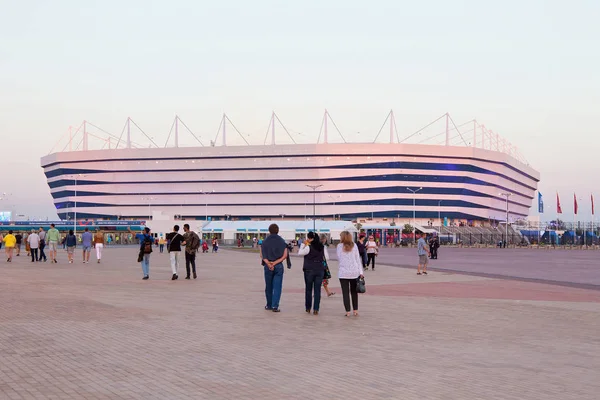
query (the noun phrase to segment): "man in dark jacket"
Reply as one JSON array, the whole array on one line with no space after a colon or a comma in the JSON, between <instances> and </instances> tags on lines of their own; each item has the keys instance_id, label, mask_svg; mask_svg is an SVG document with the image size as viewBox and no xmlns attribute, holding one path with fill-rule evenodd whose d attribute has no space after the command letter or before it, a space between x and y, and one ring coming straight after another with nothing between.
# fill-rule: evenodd
<instances>
[{"instance_id":1,"label":"man in dark jacket","mask_svg":"<svg viewBox=\"0 0 600 400\"><path fill-rule=\"evenodd\" d=\"M265 309L275 312L280 312L279 305L281 295L284 270L283 261L287 259L288 255L288 250L287 245L284 239L278 235L279 229L278 224L270 224L269 229L270 235L264 240L261 249L262 264L264 267L265 287L266 303Z\"/></svg>"},{"instance_id":2,"label":"man in dark jacket","mask_svg":"<svg viewBox=\"0 0 600 400\"><path fill-rule=\"evenodd\" d=\"M189 224L184 224L184 234L185 254L186 269L187 275L185 279L190 279L190 263L191 265L194 279L197 279L196 266L195 261L197 252L200 246L200 240L198 236L195 232L191 231Z\"/></svg>"},{"instance_id":3,"label":"man in dark jacket","mask_svg":"<svg viewBox=\"0 0 600 400\"><path fill-rule=\"evenodd\" d=\"M437 252L440 245L439 243L439 239L437 236L433 236L430 240L429 244L431 252L430 254L430 258L433 259L437 259Z\"/></svg>"}]
</instances>

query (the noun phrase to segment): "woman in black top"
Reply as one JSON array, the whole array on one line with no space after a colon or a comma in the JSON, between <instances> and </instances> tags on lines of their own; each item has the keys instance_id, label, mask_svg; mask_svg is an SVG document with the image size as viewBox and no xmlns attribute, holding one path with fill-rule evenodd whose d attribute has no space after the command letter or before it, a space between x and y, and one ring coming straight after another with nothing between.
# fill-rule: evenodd
<instances>
[{"instance_id":1,"label":"woman in black top","mask_svg":"<svg viewBox=\"0 0 600 400\"><path fill-rule=\"evenodd\" d=\"M361 233L357 242L357 246L359 253L360 258L362 262L363 268L365 271L366 269L367 257L365 241L366 237L365 233Z\"/></svg>"},{"instance_id":2,"label":"woman in black top","mask_svg":"<svg viewBox=\"0 0 600 400\"><path fill-rule=\"evenodd\" d=\"M321 287L324 275L325 267L324 261L328 261L328 255L323 245L320 241L318 235L313 232L309 232L306 240L301 246L298 254L304 257L304 261L303 268L306 288L305 307L307 313L311 313L311 307L314 311L314 315L318 315L320 306ZM314 306L312 303L314 294Z\"/></svg>"}]
</instances>

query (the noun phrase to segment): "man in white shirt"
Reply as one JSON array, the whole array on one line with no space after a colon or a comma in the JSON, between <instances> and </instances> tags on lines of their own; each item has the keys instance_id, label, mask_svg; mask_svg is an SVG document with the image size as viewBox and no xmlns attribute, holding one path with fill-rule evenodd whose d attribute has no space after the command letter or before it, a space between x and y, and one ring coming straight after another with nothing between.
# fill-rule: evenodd
<instances>
[{"instance_id":1,"label":"man in white shirt","mask_svg":"<svg viewBox=\"0 0 600 400\"><path fill-rule=\"evenodd\" d=\"M38 261L42 261L46 262L47 261L47 257L44 251L46 244L46 240L45 242L46 236L46 232L40 226L38 234L40 240L39 241L39 256Z\"/></svg>"},{"instance_id":2,"label":"man in white shirt","mask_svg":"<svg viewBox=\"0 0 600 400\"><path fill-rule=\"evenodd\" d=\"M36 262L39 261L39 257L38 252L40 241L39 235L37 234L35 230L32 230L30 235L28 235L27 240L28 243L30 248L30 252L32 260L32 262Z\"/></svg>"}]
</instances>

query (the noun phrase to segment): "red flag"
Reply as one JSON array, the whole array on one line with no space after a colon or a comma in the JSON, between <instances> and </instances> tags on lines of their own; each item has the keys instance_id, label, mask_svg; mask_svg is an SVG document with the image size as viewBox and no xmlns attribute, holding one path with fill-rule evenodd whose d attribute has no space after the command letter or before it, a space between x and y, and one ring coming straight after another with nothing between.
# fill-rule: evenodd
<instances>
[{"instance_id":1,"label":"red flag","mask_svg":"<svg viewBox=\"0 0 600 400\"><path fill-rule=\"evenodd\" d=\"M591 207L592 215L594 215L594 198L592 193L591 198Z\"/></svg>"},{"instance_id":2,"label":"red flag","mask_svg":"<svg viewBox=\"0 0 600 400\"><path fill-rule=\"evenodd\" d=\"M557 214L562 214L562 209L560 203L560 201L558 193L556 194L557 202Z\"/></svg>"},{"instance_id":3,"label":"red flag","mask_svg":"<svg viewBox=\"0 0 600 400\"><path fill-rule=\"evenodd\" d=\"M578 211L578 205L575 193L574 194L574 214L577 215Z\"/></svg>"}]
</instances>

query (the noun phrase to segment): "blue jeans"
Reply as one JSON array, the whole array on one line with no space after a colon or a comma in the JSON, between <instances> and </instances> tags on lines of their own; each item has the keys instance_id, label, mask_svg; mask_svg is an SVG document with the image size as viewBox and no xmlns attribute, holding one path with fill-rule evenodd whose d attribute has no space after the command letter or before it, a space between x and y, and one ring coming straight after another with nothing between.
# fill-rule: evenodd
<instances>
[{"instance_id":1,"label":"blue jeans","mask_svg":"<svg viewBox=\"0 0 600 400\"><path fill-rule=\"evenodd\" d=\"M265 266L264 268L265 286L266 304L267 308L271 308L275 309L279 308L279 304L281 296L282 289L282 285L284 270L283 264L277 264L272 272Z\"/></svg>"},{"instance_id":2,"label":"blue jeans","mask_svg":"<svg viewBox=\"0 0 600 400\"><path fill-rule=\"evenodd\" d=\"M150 254L144 254L143 257L141 264L144 276L149 276L150 258Z\"/></svg>"},{"instance_id":3,"label":"blue jeans","mask_svg":"<svg viewBox=\"0 0 600 400\"><path fill-rule=\"evenodd\" d=\"M366 252L361 254L361 259L363 266L363 268L367 268L366 267L368 261L367 258L367 254Z\"/></svg>"},{"instance_id":4,"label":"blue jeans","mask_svg":"<svg viewBox=\"0 0 600 400\"><path fill-rule=\"evenodd\" d=\"M321 294L321 286L323 281L324 275L324 269L319 271L304 271L305 287L305 310L311 310L312 303L313 297L313 290L314 292L314 307L312 307L315 311L319 311Z\"/></svg>"}]
</instances>

